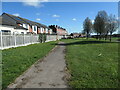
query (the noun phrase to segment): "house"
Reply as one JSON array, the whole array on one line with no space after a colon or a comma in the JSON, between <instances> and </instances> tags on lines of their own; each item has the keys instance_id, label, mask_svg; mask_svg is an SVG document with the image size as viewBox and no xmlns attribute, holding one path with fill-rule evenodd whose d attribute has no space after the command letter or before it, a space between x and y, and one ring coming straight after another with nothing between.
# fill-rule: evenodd
<instances>
[{"instance_id":1,"label":"house","mask_svg":"<svg viewBox=\"0 0 120 90\"><path fill-rule=\"evenodd\" d=\"M45 25L41 24L42 27L41 28L39 33L52 34L53 32L53 30Z\"/></svg>"},{"instance_id":2,"label":"house","mask_svg":"<svg viewBox=\"0 0 120 90\"><path fill-rule=\"evenodd\" d=\"M86 35L85 34L77 33L71 33L70 35L74 38L85 37Z\"/></svg>"},{"instance_id":3,"label":"house","mask_svg":"<svg viewBox=\"0 0 120 90\"><path fill-rule=\"evenodd\" d=\"M17 25L15 26L20 27L22 28L22 26L25 30L26 28L26 33L23 34L30 34L28 33L32 34L36 34L43 33L48 34L52 34L52 30L48 27L45 25L32 21L21 17L12 15L5 13L4 13L0 16L3 18L7 21L9 22L10 20L11 24Z\"/></svg>"},{"instance_id":4,"label":"house","mask_svg":"<svg viewBox=\"0 0 120 90\"><path fill-rule=\"evenodd\" d=\"M67 30L57 25L50 25L49 28L51 28L53 30L53 34L55 34L63 36L69 35L68 34Z\"/></svg>"},{"instance_id":5,"label":"house","mask_svg":"<svg viewBox=\"0 0 120 90\"><path fill-rule=\"evenodd\" d=\"M0 17L0 31L4 33L5 34L27 34L27 29L14 23L15 22L10 21L5 18L1 16Z\"/></svg>"}]
</instances>

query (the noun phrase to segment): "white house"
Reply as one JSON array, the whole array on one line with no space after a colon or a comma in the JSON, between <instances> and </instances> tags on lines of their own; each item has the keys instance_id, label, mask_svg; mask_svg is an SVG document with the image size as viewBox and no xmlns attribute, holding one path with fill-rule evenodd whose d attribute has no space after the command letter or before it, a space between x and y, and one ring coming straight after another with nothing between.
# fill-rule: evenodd
<instances>
[{"instance_id":1,"label":"white house","mask_svg":"<svg viewBox=\"0 0 120 90\"><path fill-rule=\"evenodd\" d=\"M0 31L4 32L3 33L16 34L27 34L27 30L23 29L15 29L14 26L12 26L0 25Z\"/></svg>"},{"instance_id":2,"label":"white house","mask_svg":"<svg viewBox=\"0 0 120 90\"><path fill-rule=\"evenodd\" d=\"M32 29L35 34L37 34L37 26L32 26Z\"/></svg>"},{"instance_id":3,"label":"white house","mask_svg":"<svg viewBox=\"0 0 120 90\"><path fill-rule=\"evenodd\" d=\"M27 29L22 27L23 26L16 25L10 21L9 21L2 17L0 17L0 31L5 32L3 33L16 34L27 34Z\"/></svg>"},{"instance_id":4,"label":"white house","mask_svg":"<svg viewBox=\"0 0 120 90\"><path fill-rule=\"evenodd\" d=\"M7 30L10 26L14 28L13 29L10 29L10 31L13 35L13 32L19 34L28 34L29 33L34 34L32 33L36 34L43 33L47 34L51 34L52 32L52 28L51 30L45 25L32 21L28 20L29 19L22 18L18 16L11 15L6 13L4 13L0 16L4 19L3 20L1 24L2 26L0 27L4 29L4 30L0 29L3 31L5 30L5 28L5 26Z\"/></svg>"},{"instance_id":5,"label":"white house","mask_svg":"<svg viewBox=\"0 0 120 90\"><path fill-rule=\"evenodd\" d=\"M49 29L49 34L52 34L53 30L52 32L52 29Z\"/></svg>"}]
</instances>

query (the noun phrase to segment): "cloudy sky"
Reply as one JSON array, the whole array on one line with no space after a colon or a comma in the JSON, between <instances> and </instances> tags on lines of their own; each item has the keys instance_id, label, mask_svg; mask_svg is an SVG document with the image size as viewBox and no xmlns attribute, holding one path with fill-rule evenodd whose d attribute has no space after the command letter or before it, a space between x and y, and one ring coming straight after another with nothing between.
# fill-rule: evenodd
<instances>
[{"instance_id":1,"label":"cloudy sky","mask_svg":"<svg viewBox=\"0 0 120 90\"><path fill-rule=\"evenodd\" d=\"M46 1L41 3L40 4L39 0L32 0L24 0L24 2L7 2L9 0L5 0L7 1L5 2L2 2L2 12L8 13L11 14L18 16L34 21L44 24L49 25L54 24L62 26L62 27L67 29L69 33L74 32L81 32L82 28L83 22L84 21L86 17L88 17L93 21L95 17L96 16L98 11L103 10L104 10L109 14L107 15L111 14L111 13L116 15L117 17L118 15L118 3L116 2L46 2L49 0L40 0L41 1Z\"/></svg>"}]
</instances>

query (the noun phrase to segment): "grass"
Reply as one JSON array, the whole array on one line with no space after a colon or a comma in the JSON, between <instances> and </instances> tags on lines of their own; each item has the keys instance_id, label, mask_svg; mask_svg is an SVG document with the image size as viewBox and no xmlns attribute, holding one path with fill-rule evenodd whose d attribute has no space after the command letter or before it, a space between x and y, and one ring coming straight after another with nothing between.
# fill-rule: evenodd
<instances>
[{"instance_id":1,"label":"grass","mask_svg":"<svg viewBox=\"0 0 120 90\"><path fill-rule=\"evenodd\" d=\"M70 39L68 40L61 40L65 42L66 42L67 50L66 56L68 69L70 70L71 77L69 83L69 85L73 88L114 88L118 87L118 43L99 41L98 41L94 39L88 39L90 40L82 39Z\"/></svg>"},{"instance_id":2,"label":"grass","mask_svg":"<svg viewBox=\"0 0 120 90\"><path fill-rule=\"evenodd\" d=\"M2 61L3 65L2 73L3 77L2 75L3 82L2 83L2 87L5 88L17 78L15 77L18 77L20 75L26 70L34 63L39 59L43 58L55 45L56 42L49 42L47 43L43 43L31 45L23 47L13 48L14 49L3 50L2 53Z\"/></svg>"},{"instance_id":3,"label":"grass","mask_svg":"<svg viewBox=\"0 0 120 90\"><path fill-rule=\"evenodd\" d=\"M112 37L112 39L110 40L114 41L118 41L119 38L120 40L120 38L116 37Z\"/></svg>"}]
</instances>

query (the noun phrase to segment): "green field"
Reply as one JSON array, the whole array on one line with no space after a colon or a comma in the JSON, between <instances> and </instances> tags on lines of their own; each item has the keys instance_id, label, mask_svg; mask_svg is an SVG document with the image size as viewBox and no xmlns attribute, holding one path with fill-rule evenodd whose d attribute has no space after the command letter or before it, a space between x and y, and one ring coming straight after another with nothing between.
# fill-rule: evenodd
<instances>
[{"instance_id":1,"label":"green field","mask_svg":"<svg viewBox=\"0 0 120 90\"><path fill-rule=\"evenodd\" d=\"M114 88L118 87L118 43L113 42L109 43L111 42L98 41L94 39L88 39L90 40L82 39L71 39L67 40L61 40L67 43L66 46L67 46L66 55L67 65L70 72L71 76L69 83L70 87L75 88Z\"/></svg>"},{"instance_id":2,"label":"green field","mask_svg":"<svg viewBox=\"0 0 120 90\"><path fill-rule=\"evenodd\" d=\"M23 47L13 48L14 49L3 50L2 53L2 60L3 66L2 73L3 71L2 76L2 87L5 88L17 78L15 77L18 77L20 75L26 70L34 63L39 59L43 58L55 45L56 42L49 42L47 43L43 43L31 45Z\"/></svg>"}]
</instances>

